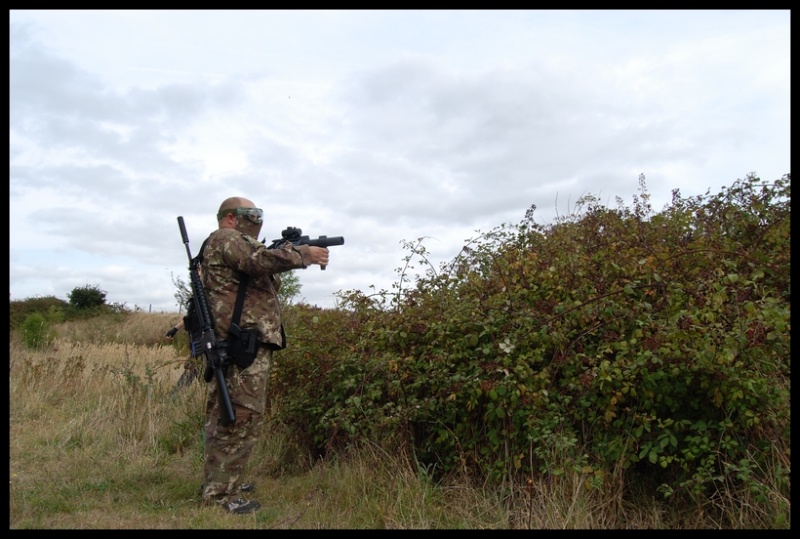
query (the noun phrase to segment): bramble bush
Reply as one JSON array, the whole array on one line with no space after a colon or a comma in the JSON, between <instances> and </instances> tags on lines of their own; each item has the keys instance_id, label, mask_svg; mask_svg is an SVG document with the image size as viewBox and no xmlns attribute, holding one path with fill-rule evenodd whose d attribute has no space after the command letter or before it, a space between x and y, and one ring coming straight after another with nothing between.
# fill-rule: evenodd
<instances>
[{"instance_id":1,"label":"bramble bush","mask_svg":"<svg viewBox=\"0 0 800 539\"><path fill-rule=\"evenodd\" d=\"M643 176L630 208L617 198L617 209L606 208L590 195L579 200L575 213L546 226L535 223L533 205L518 226L504 224L468 242L453 262L432 268L421 240L404 244L409 252L392 291L340 293L342 308L324 311L297 304L286 309L290 347L278 353L272 388L272 414L291 428L315 458L366 439L412 454L423 471L439 476L456 472L497 483L526 478L551 480L570 470L586 474L588 488L601 488L615 482L652 481L665 496L711 497L723 485L767 496L765 485L779 483L789 492L790 416L790 174L768 184L752 174L717 194L683 198L675 191L671 204L658 213L651 208ZM421 261L428 269L412 283L412 265Z\"/></svg>"}]
</instances>

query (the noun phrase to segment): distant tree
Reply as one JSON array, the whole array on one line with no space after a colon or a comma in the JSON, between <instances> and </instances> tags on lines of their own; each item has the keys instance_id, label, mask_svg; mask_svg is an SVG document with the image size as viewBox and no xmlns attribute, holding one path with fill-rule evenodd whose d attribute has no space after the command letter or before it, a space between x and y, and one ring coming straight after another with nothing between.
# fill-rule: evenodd
<instances>
[{"instance_id":1,"label":"distant tree","mask_svg":"<svg viewBox=\"0 0 800 539\"><path fill-rule=\"evenodd\" d=\"M70 305L81 310L101 306L105 304L106 296L106 292L100 289L98 285L91 286L87 284L81 287L77 287L67 294Z\"/></svg>"},{"instance_id":2,"label":"distant tree","mask_svg":"<svg viewBox=\"0 0 800 539\"><path fill-rule=\"evenodd\" d=\"M192 295L190 280L184 281L180 276L176 277L173 274L172 281L176 289L174 295L180 312L182 313Z\"/></svg>"},{"instance_id":3,"label":"distant tree","mask_svg":"<svg viewBox=\"0 0 800 539\"><path fill-rule=\"evenodd\" d=\"M280 273L281 282L281 286L278 292L278 297L283 304L289 304L293 302L300 293L302 286L297 275L294 271ZM174 297L181 312L183 311L192 295L190 280L185 281L179 276L172 275L172 282L176 289L174 293Z\"/></svg>"},{"instance_id":4,"label":"distant tree","mask_svg":"<svg viewBox=\"0 0 800 539\"><path fill-rule=\"evenodd\" d=\"M278 292L279 298L283 304L291 304L300 293L302 286L299 280L299 278L295 271L280 273L281 281L281 286Z\"/></svg>"}]
</instances>

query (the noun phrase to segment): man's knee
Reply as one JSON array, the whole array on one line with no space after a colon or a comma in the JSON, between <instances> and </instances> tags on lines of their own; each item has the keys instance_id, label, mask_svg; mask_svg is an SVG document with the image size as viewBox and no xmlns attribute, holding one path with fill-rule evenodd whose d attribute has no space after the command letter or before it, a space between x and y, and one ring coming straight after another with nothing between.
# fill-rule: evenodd
<instances>
[{"instance_id":1,"label":"man's knee","mask_svg":"<svg viewBox=\"0 0 800 539\"><path fill-rule=\"evenodd\" d=\"M237 426L248 424L256 425L260 424L263 419L263 415L249 408L234 403L233 406Z\"/></svg>"}]
</instances>

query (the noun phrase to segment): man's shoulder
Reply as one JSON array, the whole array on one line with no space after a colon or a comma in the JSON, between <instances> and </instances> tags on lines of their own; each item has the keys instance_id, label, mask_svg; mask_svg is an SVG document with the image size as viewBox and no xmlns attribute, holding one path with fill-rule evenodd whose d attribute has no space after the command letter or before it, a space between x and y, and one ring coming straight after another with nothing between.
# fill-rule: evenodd
<instances>
[{"instance_id":1,"label":"man's shoulder","mask_svg":"<svg viewBox=\"0 0 800 539\"><path fill-rule=\"evenodd\" d=\"M258 240L232 228L223 228L212 232L208 239L209 246L216 250L220 249L225 251L234 250L240 250L244 252L252 252L253 249L263 245Z\"/></svg>"},{"instance_id":2,"label":"man's shoulder","mask_svg":"<svg viewBox=\"0 0 800 539\"><path fill-rule=\"evenodd\" d=\"M238 239L241 235L235 229L227 228L222 228L215 230L209 235L208 240L209 244L215 244L226 243L230 241Z\"/></svg>"}]
</instances>

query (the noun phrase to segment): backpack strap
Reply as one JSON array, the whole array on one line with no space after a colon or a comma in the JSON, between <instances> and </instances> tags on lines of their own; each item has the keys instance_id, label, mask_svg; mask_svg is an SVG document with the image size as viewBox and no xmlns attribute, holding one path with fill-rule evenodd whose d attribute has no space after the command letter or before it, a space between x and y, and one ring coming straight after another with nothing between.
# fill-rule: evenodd
<instances>
[{"instance_id":1,"label":"backpack strap","mask_svg":"<svg viewBox=\"0 0 800 539\"><path fill-rule=\"evenodd\" d=\"M245 296L245 294L249 279L249 275L241 272L240 277L240 282L231 322L231 326L239 327L239 324Z\"/></svg>"}]
</instances>

